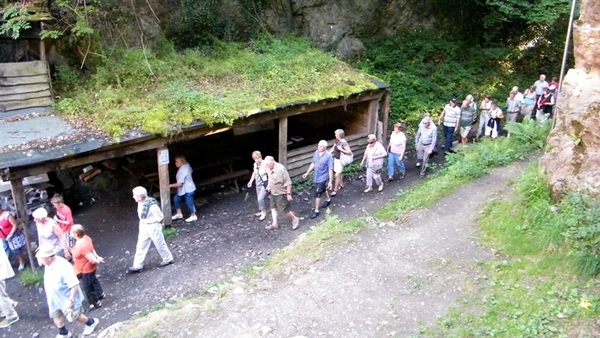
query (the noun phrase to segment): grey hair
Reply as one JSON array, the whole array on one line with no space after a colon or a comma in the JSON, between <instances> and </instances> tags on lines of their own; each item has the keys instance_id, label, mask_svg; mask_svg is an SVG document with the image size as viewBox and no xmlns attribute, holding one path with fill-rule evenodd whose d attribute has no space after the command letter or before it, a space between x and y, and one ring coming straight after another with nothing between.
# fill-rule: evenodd
<instances>
[{"instance_id":1,"label":"grey hair","mask_svg":"<svg viewBox=\"0 0 600 338\"><path fill-rule=\"evenodd\" d=\"M263 161L266 163L275 162L274 158L272 157L274 156L266 156Z\"/></svg>"},{"instance_id":2,"label":"grey hair","mask_svg":"<svg viewBox=\"0 0 600 338\"><path fill-rule=\"evenodd\" d=\"M344 138L345 137L345 133L343 129L338 129L336 130L335 130L334 134L337 136L341 138Z\"/></svg>"},{"instance_id":3,"label":"grey hair","mask_svg":"<svg viewBox=\"0 0 600 338\"><path fill-rule=\"evenodd\" d=\"M136 186L138 187L133 188L132 192L135 197L144 198L145 198L148 196L146 188L145 188L141 186Z\"/></svg>"},{"instance_id":4,"label":"grey hair","mask_svg":"<svg viewBox=\"0 0 600 338\"><path fill-rule=\"evenodd\" d=\"M473 97L470 93L469 95L467 95L465 99L469 101L473 101Z\"/></svg>"}]
</instances>

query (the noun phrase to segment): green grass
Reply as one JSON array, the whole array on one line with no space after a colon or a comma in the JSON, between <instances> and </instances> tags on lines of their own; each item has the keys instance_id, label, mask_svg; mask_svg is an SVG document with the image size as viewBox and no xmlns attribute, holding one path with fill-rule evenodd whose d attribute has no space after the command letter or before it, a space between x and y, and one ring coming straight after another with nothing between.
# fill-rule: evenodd
<instances>
[{"instance_id":1,"label":"green grass","mask_svg":"<svg viewBox=\"0 0 600 338\"><path fill-rule=\"evenodd\" d=\"M27 268L21 272L18 276L19 280L23 286L33 286L38 287L42 284L44 275L44 271L41 267L33 271L31 268Z\"/></svg>"},{"instance_id":2,"label":"green grass","mask_svg":"<svg viewBox=\"0 0 600 338\"><path fill-rule=\"evenodd\" d=\"M57 87L62 97L55 106L61 114L83 120L110 134L118 136L131 129L139 128L150 133L168 135L177 133L181 127L196 121L202 121L210 125L220 123L231 125L235 120L258 112L301 101L316 101L328 98L346 97L365 90L378 88L368 76L316 48L305 38L290 37L282 39L258 39L245 44L231 43L216 43L211 49L199 50L190 50L180 53L171 50L151 52L138 49L113 51L88 79L81 79L65 68L59 68Z\"/></svg>"},{"instance_id":3,"label":"green grass","mask_svg":"<svg viewBox=\"0 0 600 338\"><path fill-rule=\"evenodd\" d=\"M588 332L579 324L592 321L600 314L599 299L595 292L598 286L596 280L581 277L570 247L561 235L553 219L561 219L568 224L572 215L565 213L559 214L552 211L549 190L536 165L532 165L519 181L510 197L490 202L479 220L482 244L494 250L496 258L483 264L479 279L485 283L480 291L472 295L466 304L458 304L434 327L426 330L430 336L459 337L565 337L576 331L584 337ZM585 302L590 302L590 308L584 308ZM479 314L468 309L478 308ZM543 223L529 223L533 220Z\"/></svg>"},{"instance_id":4,"label":"green grass","mask_svg":"<svg viewBox=\"0 0 600 338\"><path fill-rule=\"evenodd\" d=\"M176 229L172 227L167 227L169 228L164 228L162 231L165 238L166 239L173 238L177 236L177 231Z\"/></svg>"}]
</instances>

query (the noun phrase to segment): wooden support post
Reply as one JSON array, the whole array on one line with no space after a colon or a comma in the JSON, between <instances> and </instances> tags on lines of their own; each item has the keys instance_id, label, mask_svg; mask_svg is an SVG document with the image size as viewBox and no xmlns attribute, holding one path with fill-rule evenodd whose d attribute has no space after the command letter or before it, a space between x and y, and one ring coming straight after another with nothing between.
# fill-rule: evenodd
<instances>
[{"instance_id":1,"label":"wooden support post","mask_svg":"<svg viewBox=\"0 0 600 338\"><path fill-rule=\"evenodd\" d=\"M44 61L45 62L47 61L46 58L45 43L43 39L40 39L39 47L40 51L40 61Z\"/></svg>"},{"instance_id":2,"label":"wooden support post","mask_svg":"<svg viewBox=\"0 0 600 338\"><path fill-rule=\"evenodd\" d=\"M23 186L23 182L21 178L17 179L11 179L11 186L12 194L17 214L16 215L17 224L18 228L22 230L26 240L26 246L31 268L34 270L36 269L36 264L37 260L34 259L33 251L31 246L30 235L28 232L27 225L29 217L27 210L27 202Z\"/></svg>"},{"instance_id":3,"label":"wooden support post","mask_svg":"<svg viewBox=\"0 0 600 338\"><path fill-rule=\"evenodd\" d=\"M390 108L389 109L390 99L390 93L386 92L383 97L381 101L380 108L380 114L379 118L382 123L382 131L383 137L386 141L387 140L388 134L389 114ZM383 144L387 147L389 145L386 143ZM394 123L395 123L399 121L394 121Z\"/></svg>"},{"instance_id":4,"label":"wooden support post","mask_svg":"<svg viewBox=\"0 0 600 338\"><path fill-rule=\"evenodd\" d=\"M158 173L160 193L161 208L163 212L164 216L164 223L165 227L170 227L172 223L172 213L170 201L169 172L169 151L167 146L164 146L157 149Z\"/></svg>"},{"instance_id":5,"label":"wooden support post","mask_svg":"<svg viewBox=\"0 0 600 338\"><path fill-rule=\"evenodd\" d=\"M287 152L288 130L288 117L283 117L279 119L279 143L278 162L287 167Z\"/></svg>"},{"instance_id":6,"label":"wooden support post","mask_svg":"<svg viewBox=\"0 0 600 338\"><path fill-rule=\"evenodd\" d=\"M368 133L371 134L376 134L376 131L378 119L378 100L372 100L369 102L368 109Z\"/></svg>"}]
</instances>

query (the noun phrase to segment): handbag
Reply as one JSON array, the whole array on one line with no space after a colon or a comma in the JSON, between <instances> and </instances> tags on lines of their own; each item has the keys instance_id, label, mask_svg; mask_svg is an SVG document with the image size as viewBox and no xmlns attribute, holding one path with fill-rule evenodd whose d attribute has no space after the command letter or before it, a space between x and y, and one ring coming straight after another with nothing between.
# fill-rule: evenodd
<instances>
[{"instance_id":1,"label":"handbag","mask_svg":"<svg viewBox=\"0 0 600 338\"><path fill-rule=\"evenodd\" d=\"M340 153L340 164L341 162L342 166L346 166L354 162L353 153L348 154L341 152Z\"/></svg>"},{"instance_id":2,"label":"handbag","mask_svg":"<svg viewBox=\"0 0 600 338\"><path fill-rule=\"evenodd\" d=\"M383 169L383 161L373 162L372 168L373 172L377 174L381 173Z\"/></svg>"},{"instance_id":3,"label":"handbag","mask_svg":"<svg viewBox=\"0 0 600 338\"><path fill-rule=\"evenodd\" d=\"M13 235L10 240L6 241L9 247L9 249L14 251L19 249L26 245L26 240L24 234L19 230L17 230ZM5 236L6 239L7 235L0 228L0 232Z\"/></svg>"}]
</instances>

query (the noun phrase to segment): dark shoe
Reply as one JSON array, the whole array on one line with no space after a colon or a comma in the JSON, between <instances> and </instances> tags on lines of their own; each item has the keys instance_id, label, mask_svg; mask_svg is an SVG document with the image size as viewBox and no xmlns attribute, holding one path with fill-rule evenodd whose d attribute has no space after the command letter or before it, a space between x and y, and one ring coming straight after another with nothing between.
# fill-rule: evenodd
<instances>
[{"instance_id":1,"label":"dark shoe","mask_svg":"<svg viewBox=\"0 0 600 338\"><path fill-rule=\"evenodd\" d=\"M132 274L139 273L143 271L143 268L138 268L130 267L127 271L128 274Z\"/></svg>"},{"instance_id":2,"label":"dark shoe","mask_svg":"<svg viewBox=\"0 0 600 338\"><path fill-rule=\"evenodd\" d=\"M315 211L310 215L311 220L312 219L313 219L319 216L320 214L319 212Z\"/></svg>"},{"instance_id":3,"label":"dark shoe","mask_svg":"<svg viewBox=\"0 0 600 338\"><path fill-rule=\"evenodd\" d=\"M457 153L457 152L451 149L447 151L450 153L455 154Z\"/></svg>"},{"instance_id":4,"label":"dark shoe","mask_svg":"<svg viewBox=\"0 0 600 338\"><path fill-rule=\"evenodd\" d=\"M102 300L106 298L106 297L105 293L104 293L97 298L100 300Z\"/></svg>"},{"instance_id":5,"label":"dark shoe","mask_svg":"<svg viewBox=\"0 0 600 338\"><path fill-rule=\"evenodd\" d=\"M400 179L404 179L406 177L406 173L401 173L400 175Z\"/></svg>"},{"instance_id":6,"label":"dark shoe","mask_svg":"<svg viewBox=\"0 0 600 338\"><path fill-rule=\"evenodd\" d=\"M174 259L173 259L169 261L162 261L159 265L160 267L164 267L170 265L174 263Z\"/></svg>"},{"instance_id":7,"label":"dark shoe","mask_svg":"<svg viewBox=\"0 0 600 338\"><path fill-rule=\"evenodd\" d=\"M330 206L331 204L331 200L327 201L326 201L323 206L324 208L325 206L325 208Z\"/></svg>"},{"instance_id":8,"label":"dark shoe","mask_svg":"<svg viewBox=\"0 0 600 338\"><path fill-rule=\"evenodd\" d=\"M98 309L102 307L102 305L100 301L97 302L93 304L90 304L89 308L90 312L92 310Z\"/></svg>"},{"instance_id":9,"label":"dark shoe","mask_svg":"<svg viewBox=\"0 0 600 338\"><path fill-rule=\"evenodd\" d=\"M386 182L389 182L394 180L393 177L394 176L389 176L386 180Z\"/></svg>"}]
</instances>

